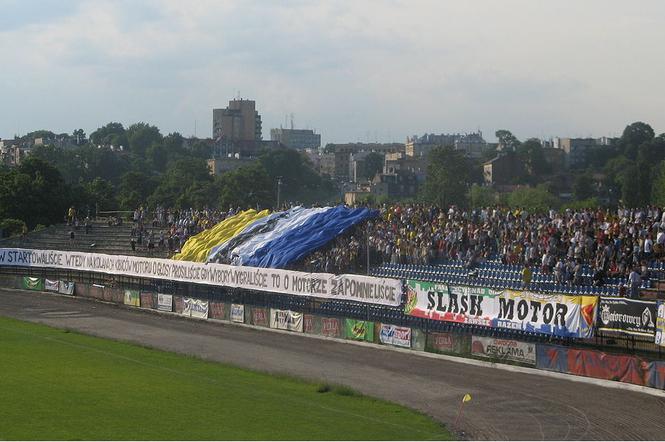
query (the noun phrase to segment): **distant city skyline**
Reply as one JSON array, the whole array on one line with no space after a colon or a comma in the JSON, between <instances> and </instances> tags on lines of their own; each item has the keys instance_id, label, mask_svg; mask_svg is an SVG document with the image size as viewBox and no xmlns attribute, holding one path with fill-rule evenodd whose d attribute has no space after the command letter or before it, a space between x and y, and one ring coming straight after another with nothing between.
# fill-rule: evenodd
<instances>
[{"instance_id":1,"label":"distant city skyline","mask_svg":"<svg viewBox=\"0 0 665 442\"><path fill-rule=\"evenodd\" d=\"M350 142L404 142L407 136L435 133L482 131L486 140L493 141L496 129L510 129L518 138L583 137L619 136L626 125L638 120L650 124L657 134L665 132L665 89L660 85L665 74L665 61L658 55L665 42L665 30L659 21L665 14L665 2L584 1L532 2L527 0L454 2L437 0L308 2L299 0L277 2L261 1L109 1L0 0L0 54L4 63L1 79L0 139L41 129L70 133L80 127L88 133L113 120L127 125L141 121L158 126L164 134L176 131L186 136L210 137L213 108L225 107L236 96L256 101L256 108L263 118L263 139L269 139L271 128L290 127L290 114L294 113L295 127L313 129L322 135L322 144Z\"/></svg>"}]
</instances>

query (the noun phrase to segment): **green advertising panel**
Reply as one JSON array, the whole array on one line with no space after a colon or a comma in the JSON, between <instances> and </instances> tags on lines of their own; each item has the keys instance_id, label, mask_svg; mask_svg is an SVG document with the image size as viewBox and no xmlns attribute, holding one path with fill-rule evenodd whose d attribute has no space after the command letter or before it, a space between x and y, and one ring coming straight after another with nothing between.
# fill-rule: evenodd
<instances>
[{"instance_id":1,"label":"green advertising panel","mask_svg":"<svg viewBox=\"0 0 665 442\"><path fill-rule=\"evenodd\" d=\"M370 342L373 342L374 338L374 323L370 321L366 321L351 319L345 319L345 338L349 339L358 340L362 340Z\"/></svg>"},{"instance_id":2,"label":"green advertising panel","mask_svg":"<svg viewBox=\"0 0 665 442\"><path fill-rule=\"evenodd\" d=\"M22 288L32 290L36 290L40 291L44 290L44 283L42 279L40 278L24 276L22 280Z\"/></svg>"}]
</instances>

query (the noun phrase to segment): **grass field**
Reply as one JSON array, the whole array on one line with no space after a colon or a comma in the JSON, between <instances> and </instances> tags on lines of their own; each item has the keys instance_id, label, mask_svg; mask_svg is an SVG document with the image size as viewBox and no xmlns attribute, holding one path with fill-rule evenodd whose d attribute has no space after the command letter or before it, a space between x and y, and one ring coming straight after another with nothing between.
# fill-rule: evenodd
<instances>
[{"instance_id":1,"label":"grass field","mask_svg":"<svg viewBox=\"0 0 665 442\"><path fill-rule=\"evenodd\" d=\"M397 405L359 395L348 389L308 383L293 379L262 374L179 355L0 317L0 439L94 439L210 440L218 439L447 439L451 436L444 428L426 416Z\"/></svg>"}]
</instances>

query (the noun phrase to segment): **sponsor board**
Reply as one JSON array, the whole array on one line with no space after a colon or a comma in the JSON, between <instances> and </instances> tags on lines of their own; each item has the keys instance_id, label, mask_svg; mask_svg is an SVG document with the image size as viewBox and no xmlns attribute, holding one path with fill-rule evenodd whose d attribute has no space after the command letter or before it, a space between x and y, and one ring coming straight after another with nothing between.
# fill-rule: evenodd
<instances>
[{"instance_id":1,"label":"sponsor board","mask_svg":"<svg viewBox=\"0 0 665 442\"><path fill-rule=\"evenodd\" d=\"M270 327L277 329L303 332L303 314L289 310L270 309Z\"/></svg>"},{"instance_id":2,"label":"sponsor board","mask_svg":"<svg viewBox=\"0 0 665 442\"><path fill-rule=\"evenodd\" d=\"M57 292L59 289L59 282L60 281L56 280L45 279L44 282L44 286L46 291L50 291Z\"/></svg>"},{"instance_id":3,"label":"sponsor board","mask_svg":"<svg viewBox=\"0 0 665 442\"><path fill-rule=\"evenodd\" d=\"M164 294L158 293L157 297L158 299L157 309L160 311L169 312L173 312L173 296L170 294Z\"/></svg>"},{"instance_id":4,"label":"sponsor board","mask_svg":"<svg viewBox=\"0 0 665 442\"><path fill-rule=\"evenodd\" d=\"M138 307L140 307L140 296L139 291L135 290L125 290L124 293L124 304L127 305Z\"/></svg>"},{"instance_id":5,"label":"sponsor board","mask_svg":"<svg viewBox=\"0 0 665 442\"><path fill-rule=\"evenodd\" d=\"M384 344L392 345L402 347L411 348L411 328L406 327L402 327L386 324L381 324L379 336L379 341Z\"/></svg>"},{"instance_id":6,"label":"sponsor board","mask_svg":"<svg viewBox=\"0 0 665 442\"><path fill-rule=\"evenodd\" d=\"M253 325L265 327L270 327L269 312L268 308L257 307L253 307L251 310L251 320Z\"/></svg>"},{"instance_id":7,"label":"sponsor board","mask_svg":"<svg viewBox=\"0 0 665 442\"><path fill-rule=\"evenodd\" d=\"M154 308L154 294L151 292L141 292L140 295L140 299L141 307L150 309Z\"/></svg>"},{"instance_id":8,"label":"sponsor board","mask_svg":"<svg viewBox=\"0 0 665 442\"><path fill-rule=\"evenodd\" d=\"M632 335L654 337L656 332L657 310L656 302L652 301L642 301L625 298L605 297L600 297L599 310L597 324L598 330L619 332Z\"/></svg>"},{"instance_id":9,"label":"sponsor board","mask_svg":"<svg viewBox=\"0 0 665 442\"><path fill-rule=\"evenodd\" d=\"M182 315L193 318L206 319L208 318L209 304L208 300L203 300L192 298L185 297L183 300L183 308Z\"/></svg>"},{"instance_id":10,"label":"sponsor board","mask_svg":"<svg viewBox=\"0 0 665 442\"><path fill-rule=\"evenodd\" d=\"M221 286L300 296L351 301L393 306L399 306L402 300L402 286L400 280L347 274L337 275L322 273L311 273L269 268L260 268L209 263L190 262L165 259L66 251L0 248L0 266L16 267L47 268L93 272L144 278Z\"/></svg>"},{"instance_id":11,"label":"sponsor board","mask_svg":"<svg viewBox=\"0 0 665 442\"><path fill-rule=\"evenodd\" d=\"M214 319L223 320L228 319L227 315L228 311L227 305L222 302L216 301L211 301L209 305L209 318Z\"/></svg>"},{"instance_id":12,"label":"sponsor board","mask_svg":"<svg viewBox=\"0 0 665 442\"><path fill-rule=\"evenodd\" d=\"M40 278L24 276L22 279L22 283L21 287L24 289L35 290L40 291L44 289L44 284L42 279Z\"/></svg>"},{"instance_id":13,"label":"sponsor board","mask_svg":"<svg viewBox=\"0 0 665 442\"><path fill-rule=\"evenodd\" d=\"M244 305L240 304L231 304L231 313L230 315L231 321L239 323L244 323L245 316L245 312Z\"/></svg>"},{"instance_id":14,"label":"sponsor board","mask_svg":"<svg viewBox=\"0 0 665 442\"><path fill-rule=\"evenodd\" d=\"M434 320L512 329L569 337L582 337L587 338L592 336L598 296L571 296L556 294L539 294L530 292L509 290L497 291L486 288L450 285L439 283L411 280L407 282L407 301L405 307L405 314Z\"/></svg>"},{"instance_id":15,"label":"sponsor board","mask_svg":"<svg viewBox=\"0 0 665 442\"><path fill-rule=\"evenodd\" d=\"M661 300L657 304L657 315L656 324L655 343L661 346L665 346L665 302Z\"/></svg>"},{"instance_id":16,"label":"sponsor board","mask_svg":"<svg viewBox=\"0 0 665 442\"><path fill-rule=\"evenodd\" d=\"M471 353L476 356L492 359L508 360L530 365L535 366L536 362L536 351L535 344L518 341L510 339L504 339L489 337L484 337L472 336L471 349Z\"/></svg>"},{"instance_id":17,"label":"sponsor board","mask_svg":"<svg viewBox=\"0 0 665 442\"><path fill-rule=\"evenodd\" d=\"M451 353L460 354L469 352L470 344L469 336L450 332L430 332L428 335L426 349L431 352L440 353Z\"/></svg>"},{"instance_id":18,"label":"sponsor board","mask_svg":"<svg viewBox=\"0 0 665 442\"><path fill-rule=\"evenodd\" d=\"M59 285L58 292L62 294L71 295L73 295L75 290L75 282L59 281Z\"/></svg>"},{"instance_id":19,"label":"sponsor board","mask_svg":"<svg viewBox=\"0 0 665 442\"><path fill-rule=\"evenodd\" d=\"M342 336L341 327L341 323L340 319L336 318L327 318L323 317L325 318L321 318L321 335L329 337L334 337L338 338Z\"/></svg>"},{"instance_id":20,"label":"sponsor board","mask_svg":"<svg viewBox=\"0 0 665 442\"><path fill-rule=\"evenodd\" d=\"M374 338L374 323L370 321L366 321L351 319L346 318L344 325L344 332L345 338L349 339L358 340L362 340L370 342L373 342Z\"/></svg>"}]
</instances>

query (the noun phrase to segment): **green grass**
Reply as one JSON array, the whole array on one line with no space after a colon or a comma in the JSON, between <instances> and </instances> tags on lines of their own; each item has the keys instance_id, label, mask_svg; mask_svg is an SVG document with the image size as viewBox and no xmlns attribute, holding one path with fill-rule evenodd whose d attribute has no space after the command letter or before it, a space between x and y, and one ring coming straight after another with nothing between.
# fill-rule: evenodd
<instances>
[{"instance_id":1,"label":"green grass","mask_svg":"<svg viewBox=\"0 0 665 442\"><path fill-rule=\"evenodd\" d=\"M363 396L345 387L309 383L281 376L272 376L184 356L0 317L0 439L103 440L162 440L261 439L275 440L330 439L450 439L450 434L442 426L426 416L398 405Z\"/></svg>"}]
</instances>

